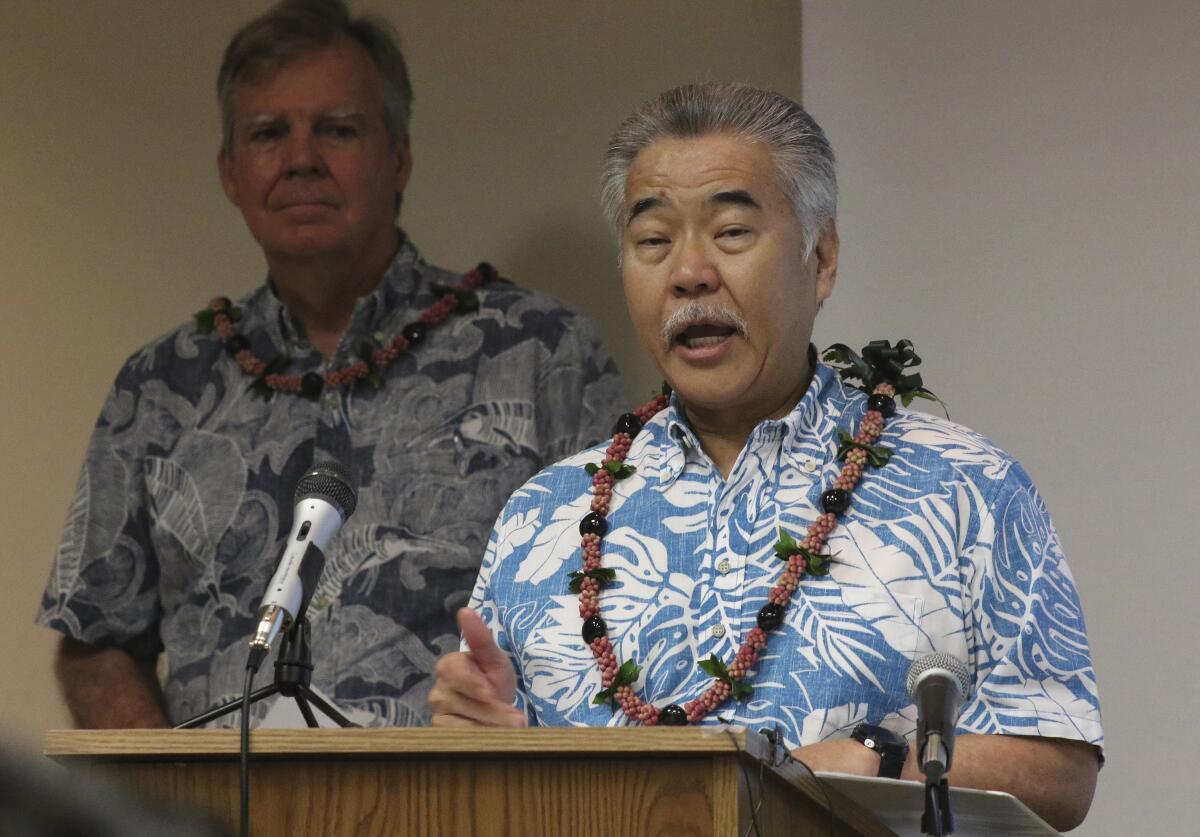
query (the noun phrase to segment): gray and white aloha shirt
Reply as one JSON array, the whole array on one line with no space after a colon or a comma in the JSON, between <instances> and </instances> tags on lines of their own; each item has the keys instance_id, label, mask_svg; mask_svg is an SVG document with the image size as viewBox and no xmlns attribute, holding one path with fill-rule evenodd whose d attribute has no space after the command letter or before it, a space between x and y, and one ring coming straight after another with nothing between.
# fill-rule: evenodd
<instances>
[{"instance_id":1,"label":"gray and white aloha shirt","mask_svg":"<svg viewBox=\"0 0 1200 837\"><path fill-rule=\"evenodd\" d=\"M199 336L191 323L142 348L124 364L103 408L82 469L37 621L88 644L122 648L142 659L167 651L167 712L175 723L240 694L254 612L290 529L295 483L314 461L337 459L357 474L358 509L325 550L328 562L309 611L315 667L313 685L359 721L381 725L422 724L429 718L426 698L436 658L458 645L454 614L468 599L494 518L513 489L542 467L607 435L622 401L615 367L585 318L542 295L497 280L479 291L479 312L453 316L386 368L381 389L363 382L342 394L328 391L317 400L278 394L266 401L247 390L250 382L213 335ZM301 335L268 285L239 301L245 315L238 326L260 358L289 354L289 372L320 372L349 363L363 334L390 339L434 301L431 284L453 285L461 277L426 264L406 239L376 291L358 300L351 324L332 362L327 362Z\"/></svg>"},{"instance_id":2,"label":"gray and white aloha shirt","mask_svg":"<svg viewBox=\"0 0 1200 837\"><path fill-rule=\"evenodd\" d=\"M826 548L836 556L827 577L806 576L748 681L754 692L745 704L730 700L704 723L731 722L757 729L778 725L791 747L849 734L860 721L881 724L901 735L915 735L915 709L906 694L905 679L912 660L932 651L954 654L968 665L972 686L958 723L962 732L1040 735L1103 744L1098 692L1077 590L1042 499L1019 464L983 437L950 421L902 409L887 423L879 443L895 451L887 466L867 469ZM637 688L658 707L697 698L711 680L696 664L711 655L730 663L784 565L773 551L780 527L799 539L817 515L820 494L838 475L838 427L855 433L866 409L867 396L842 384L833 368L820 363L805 396L787 416L758 424L726 479L715 470L675 401L642 429L625 460L637 470L614 485L602 566L616 570L616 581L600 593L600 610L619 661L634 660L642 669ZM513 494L496 524L472 599L520 673L517 705L525 707L530 724L603 726L629 723L622 714L592 701L602 687L591 651L582 639L577 597L568 590L568 572L581 568L579 521L589 512L591 479L583 466L603 459L604 443L546 469Z\"/></svg>"}]
</instances>

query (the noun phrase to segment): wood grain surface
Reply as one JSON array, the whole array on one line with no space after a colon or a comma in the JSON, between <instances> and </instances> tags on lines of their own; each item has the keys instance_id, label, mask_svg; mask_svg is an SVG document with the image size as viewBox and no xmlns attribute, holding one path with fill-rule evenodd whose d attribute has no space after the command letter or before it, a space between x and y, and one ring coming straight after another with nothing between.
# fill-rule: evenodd
<instances>
[{"instance_id":1,"label":"wood grain surface","mask_svg":"<svg viewBox=\"0 0 1200 837\"><path fill-rule=\"evenodd\" d=\"M735 753L748 747L747 740L755 735L740 728L705 730L670 728L556 728L467 730L423 728L372 728L368 729L263 729L251 731L251 752L261 755L334 755L388 754L393 756L487 752L517 754L600 752L632 755L663 753ZM212 756L237 755L240 747L236 729L168 730L50 730L44 738L44 753L50 757L89 756L105 757L178 755Z\"/></svg>"},{"instance_id":2,"label":"wood grain surface","mask_svg":"<svg viewBox=\"0 0 1200 837\"><path fill-rule=\"evenodd\" d=\"M734 837L738 835L892 835L859 808L839 804L832 817L819 786L796 761L770 767L753 756L767 751L760 736L740 729L599 729L463 730L429 729L255 730L251 737L251 833L256 837L311 835L417 835L433 837L530 837L534 835L596 837L648 835ZM45 739L46 754L73 769L95 769L148 796L204 811L233 831L238 818L238 735L234 730L131 730L123 731L52 731Z\"/></svg>"}]
</instances>

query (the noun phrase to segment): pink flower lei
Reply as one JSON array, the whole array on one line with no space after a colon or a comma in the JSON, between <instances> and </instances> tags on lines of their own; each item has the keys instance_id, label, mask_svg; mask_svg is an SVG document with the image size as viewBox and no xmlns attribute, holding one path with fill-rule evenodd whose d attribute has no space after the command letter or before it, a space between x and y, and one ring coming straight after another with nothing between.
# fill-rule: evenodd
<instances>
[{"instance_id":1,"label":"pink flower lei","mask_svg":"<svg viewBox=\"0 0 1200 837\"><path fill-rule=\"evenodd\" d=\"M906 367L920 364L909 341L900 341L895 348L885 341L875 341L863 350L866 361L844 346L836 345L825 353L825 359L843 364L837 371L843 379L860 379L869 396L866 412L855 435L839 430L838 458L844 463L832 486L821 494L822 511L799 541L781 528L773 551L785 564L757 615L757 626L749 631L728 666L714 654L698 664L712 679L700 696L681 705L672 704L661 708L646 701L632 688L642 669L632 659L619 663L600 611L600 589L616 580L615 570L602 566L602 542L608 530L608 515L614 483L634 473L634 467L624 463L633 441L644 425L668 404L667 390L636 410L621 417L601 463L584 466L593 479L590 511L579 524L583 562L581 570L570 572L570 590L578 594L583 639L592 651L604 687L592 702L619 708L629 719L647 725L682 725L699 722L731 697L744 703L754 690L747 681L772 632L783 624L786 610L804 575L826 576L834 556L821 553L840 516L850 505L852 494L867 466L885 466L893 452L877 445L885 420L895 414L895 397L899 391L905 406L915 397L937 398L921 386L920 375L903 374Z\"/></svg>"},{"instance_id":2,"label":"pink flower lei","mask_svg":"<svg viewBox=\"0 0 1200 837\"><path fill-rule=\"evenodd\" d=\"M249 342L235 327L243 312L226 297L217 297L211 300L208 307L195 314L198 334L206 335L215 331L226 349L243 371L255 379L250 388L268 401L274 392L297 394L315 401L325 389L337 391L366 378L377 387L383 385L382 370L400 355L423 342L429 328L435 327L453 315L478 310L477 288L497 277L495 268L483 261L453 286L433 285L437 300L389 341L381 344L365 337L356 348L357 359L341 367L324 373L283 374L290 360L285 354L278 354L269 361L263 361L251 351Z\"/></svg>"}]
</instances>

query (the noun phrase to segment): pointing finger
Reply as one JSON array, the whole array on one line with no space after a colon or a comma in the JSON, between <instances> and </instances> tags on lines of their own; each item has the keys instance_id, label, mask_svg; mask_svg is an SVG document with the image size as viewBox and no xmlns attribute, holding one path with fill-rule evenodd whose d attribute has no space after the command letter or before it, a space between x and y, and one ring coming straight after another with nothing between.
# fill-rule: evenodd
<instances>
[{"instance_id":1,"label":"pointing finger","mask_svg":"<svg viewBox=\"0 0 1200 837\"><path fill-rule=\"evenodd\" d=\"M468 608L463 608L458 611L457 617L459 627L470 651L471 658L492 685L496 699L511 703L515 694L515 674L510 658L496 643L492 633L478 613Z\"/></svg>"}]
</instances>

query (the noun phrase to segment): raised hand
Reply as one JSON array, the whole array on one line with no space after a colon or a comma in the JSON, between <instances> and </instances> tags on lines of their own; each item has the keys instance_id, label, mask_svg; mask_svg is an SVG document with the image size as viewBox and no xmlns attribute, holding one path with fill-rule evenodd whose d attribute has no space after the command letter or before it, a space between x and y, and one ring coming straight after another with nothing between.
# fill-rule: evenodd
<instances>
[{"instance_id":1,"label":"raised hand","mask_svg":"<svg viewBox=\"0 0 1200 837\"><path fill-rule=\"evenodd\" d=\"M525 713L512 705L515 696L516 676L509 656L498 647L491 632L477 613L468 608L461 608L457 615L458 624L469 650L447 654L438 661L435 670L435 681L428 698L433 714L433 726L484 726L521 727L527 724Z\"/></svg>"}]
</instances>

